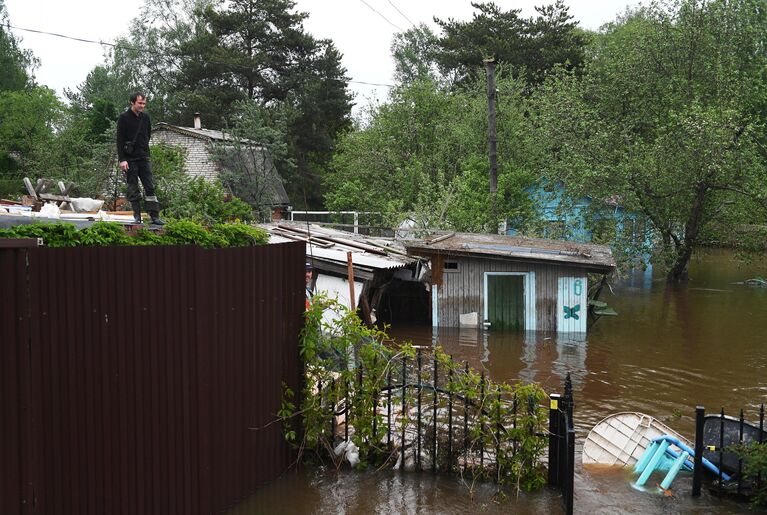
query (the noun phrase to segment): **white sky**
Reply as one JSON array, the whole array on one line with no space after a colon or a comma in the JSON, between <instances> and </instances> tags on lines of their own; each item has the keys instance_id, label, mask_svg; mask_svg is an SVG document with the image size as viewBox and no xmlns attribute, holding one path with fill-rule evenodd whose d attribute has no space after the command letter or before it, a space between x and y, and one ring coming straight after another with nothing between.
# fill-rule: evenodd
<instances>
[{"instance_id":1,"label":"white sky","mask_svg":"<svg viewBox=\"0 0 767 515\"><path fill-rule=\"evenodd\" d=\"M394 67L390 52L392 37L400 29L405 30L413 24L424 22L437 29L432 16L444 19L470 20L473 11L469 0L297 0L297 9L310 13L304 27L317 38L331 38L342 54L348 77L353 81L350 87L358 104L365 104L370 97L385 100L388 88L372 86L358 83L391 84ZM98 41L112 42L116 36L127 34L127 24L139 11L128 8L132 3L122 0L4 0L11 26ZM75 89L96 65L103 62L104 48L100 45L74 41L52 36L11 29L22 41L21 46L31 50L42 64L35 74L38 83L51 87L61 96L64 88ZM628 0L569 0L570 12L583 28L595 29L612 20L634 1ZM494 0L504 10L521 8L524 16L534 15L534 5L550 4L555 0Z\"/></svg>"}]
</instances>

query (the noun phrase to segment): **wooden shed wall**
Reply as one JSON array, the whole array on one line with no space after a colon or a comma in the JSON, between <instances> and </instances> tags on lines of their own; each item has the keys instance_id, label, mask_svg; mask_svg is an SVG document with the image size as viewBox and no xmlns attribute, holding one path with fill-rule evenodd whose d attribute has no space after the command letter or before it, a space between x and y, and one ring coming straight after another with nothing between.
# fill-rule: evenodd
<instances>
[{"instance_id":1,"label":"wooden shed wall","mask_svg":"<svg viewBox=\"0 0 767 515\"><path fill-rule=\"evenodd\" d=\"M442 272L442 285L438 286L439 318L439 325L443 327L458 327L460 314L477 312L482 323L484 310L484 272L535 272L536 312L536 331L557 331L557 312L558 278L571 276L586 277L586 271L582 268L567 266L534 264L522 262L514 262L506 260L442 255L443 261L453 261L458 263L458 272Z\"/></svg>"}]
</instances>

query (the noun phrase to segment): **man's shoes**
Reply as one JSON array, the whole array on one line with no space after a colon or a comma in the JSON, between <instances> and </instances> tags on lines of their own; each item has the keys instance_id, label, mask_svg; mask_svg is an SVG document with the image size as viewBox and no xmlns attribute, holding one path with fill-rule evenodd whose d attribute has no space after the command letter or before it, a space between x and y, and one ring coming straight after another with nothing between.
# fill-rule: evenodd
<instances>
[{"instance_id":1,"label":"man's shoes","mask_svg":"<svg viewBox=\"0 0 767 515\"><path fill-rule=\"evenodd\" d=\"M151 223L154 225L160 226L165 225L165 221L164 221L157 216L152 216L151 219Z\"/></svg>"},{"instance_id":2,"label":"man's shoes","mask_svg":"<svg viewBox=\"0 0 767 515\"><path fill-rule=\"evenodd\" d=\"M133 220L134 224L138 224L139 225L143 224L142 218L140 213L134 213L133 217L134 219Z\"/></svg>"}]
</instances>

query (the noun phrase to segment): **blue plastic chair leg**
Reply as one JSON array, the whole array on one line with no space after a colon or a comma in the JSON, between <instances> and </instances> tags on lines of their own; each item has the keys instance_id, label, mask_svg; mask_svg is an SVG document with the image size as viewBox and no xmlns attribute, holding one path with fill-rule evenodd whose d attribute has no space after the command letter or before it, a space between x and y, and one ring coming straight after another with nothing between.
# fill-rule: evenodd
<instances>
[{"instance_id":1,"label":"blue plastic chair leg","mask_svg":"<svg viewBox=\"0 0 767 515\"><path fill-rule=\"evenodd\" d=\"M667 440L663 440L660 444L648 465L644 470L636 484L639 486L644 486L650 476L657 466L670 444Z\"/></svg>"},{"instance_id":2,"label":"blue plastic chair leg","mask_svg":"<svg viewBox=\"0 0 767 515\"><path fill-rule=\"evenodd\" d=\"M647 447L645 451L637 462L634 467L634 473L642 473L645 468L654 455L660 442L657 441L653 441L650 446Z\"/></svg>"},{"instance_id":3,"label":"blue plastic chair leg","mask_svg":"<svg viewBox=\"0 0 767 515\"><path fill-rule=\"evenodd\" d=\"M669 488L673 481L684 464L689 456L688 452L684 451L674 462L672 466L664 479L660 485L664 490Z\"/></svg>"}]
</instances>

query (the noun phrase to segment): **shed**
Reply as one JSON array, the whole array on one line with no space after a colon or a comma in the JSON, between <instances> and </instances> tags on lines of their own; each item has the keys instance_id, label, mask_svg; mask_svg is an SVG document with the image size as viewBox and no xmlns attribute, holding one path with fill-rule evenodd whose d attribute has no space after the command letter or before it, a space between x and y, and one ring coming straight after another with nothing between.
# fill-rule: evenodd
<instances>
[{"instance_id":1,"label":"shed","mask_svg":"<svg viewBox=\"0 0 767 515\"><path fill-rule=\"evenodd\" d=\"M531 331L555 331L567 333L586 332L588 304L588 273L608 274L616 268L610 247L600 245L501 235L451 233L420 240L406 240L404 244L409 255L427 258L431 261L431 317L433 327L479 326L490 329L511 329Z\"/></svg>"},{"instance_id":2,"label":"shed","mask_svg":"<svg viewBox=\"0 0 767 515\"><path fill-rule=\"evenodd\" d=\"M314 270L314 291L324 293L350 308L352 304L367 324L415 323L429 323L429 294L421 280L427 271L426 262L407 255L405 248L395 239L365 236L304 223L281 222L261 225L270 233L270 244L289 240L306 242L306 259L312 263ZM350 302L349 269L350 258L354 280L354 302Z\"/></svg>"},{"instance_id":3,"label":"shed","mask_svg":"<svg viewBox=\"0 0 767 515\"><path fill-rule=\"evenodd\" d=\"M153 126L152 143L163 143L182 148L185 153L185 171L187 175L212 181L218 178L221 171L241 166L244 173L257 183L258 199L245 199L271 208L274 218L283 218L289 210L290 202L278 171L274 165L268 150L256 142L245 140L237 140L228 133L218 130L202 128L199 116L195 116L194 127L184 127L161 122ZM216 145L225 150L216 155Z\"/></svg>"}]
</instances>

